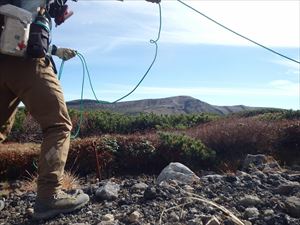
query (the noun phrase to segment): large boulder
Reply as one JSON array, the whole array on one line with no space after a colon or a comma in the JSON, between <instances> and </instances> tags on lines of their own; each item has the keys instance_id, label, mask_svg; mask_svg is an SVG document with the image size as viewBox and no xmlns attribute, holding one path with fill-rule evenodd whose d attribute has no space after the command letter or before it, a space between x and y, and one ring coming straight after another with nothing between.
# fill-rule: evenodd
<instances>
[{"instance_id":1,"label":"large boulder","mask_svg":"<svg viewBox=\"0 0 300 225\"><path fill-rule=\"evenodd\" d=\"M164 181L174 180L178 181L182 183L189 184L195 182L193 181L198 181L201 179L197 176L196 176L194 172L189 169L189 168L182 164L177 162L172 162L166 167L165 167L159 175L157 179L157 183L159 184Z\"/></svg>"}]
</instances>

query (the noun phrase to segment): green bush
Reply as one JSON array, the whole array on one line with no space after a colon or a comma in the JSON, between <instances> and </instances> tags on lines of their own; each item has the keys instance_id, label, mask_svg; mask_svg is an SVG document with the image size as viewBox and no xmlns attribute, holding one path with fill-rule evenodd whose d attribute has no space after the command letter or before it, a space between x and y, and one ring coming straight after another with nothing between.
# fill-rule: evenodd
<instances>
[{"instance_id":1,"label":"green bush","mask_svg":"<svg viewBox=\"0 0 300 225\"><path fill-rule=\"evenodd\" d=\"M293 110L283 110L279 112L274 112L272 113L270 112L259 115L258 116L259 119L268 121L291 120L295 120L300 119L300 110L295 111Z\"/></svg>"},{"instance_id":2,"label":"green bush","mask_svg":"<svg viewBox=\"0 0 300 225\"><path fill-rule=\"evenodd\" d=\"M119 136L118 139L119 150L115 153L116 159L115 163L118 173L124 174L125 173L147 173L155 171L157 168L157 155L156 148L152 142L152 141L142 136L134 136L131 135L127 136Z\"/></svg>"},{"instance_id":3,"label":"green bush","mask_svg":"<svg viewBox=\"0 0 300 225\"><path fill-rule=\"evenodd\" d=\"M103 110L85 111L83 114L82 121L80 124L81 115L80 111L72 109L68 111L73 124L73 130L72 132L74 135L80 125L79 136L82 137L88 137L106 134L130 134L136 132L149 132L150 130L169 129L183 129L195 126L204 123L215 120L220 117L216 115L202 113L198 114L178 115L158 115L151 113L142 113L138 115L127 115ZM33 119L30 115L26 115L24 109L18 111L12 134L10 139L17 141L41 141L41 131L38 124Z\"/></svg>"},{"instance_id":4,"label":"green bush","mask_svg":"<svg viewBox=\"0 0 300 225\"><path fill-rule=\"evenodd\" d=\"M269 108L260 108L262 109L257 109L244 111L233 114L233 116L235 116L243 118L251 117L265 114L269 113L273 114L271 113L281 113L286 111L288 111L283 109Z\"/></svg>"},{"instance_id":5,"label":"green bush","mask_svg":"<svg viewBox=\"0 0 300 225\"><path fill-rule=\"evenodd\" d=\"M160 148L160 154L167 162L177 161L181 162L187 165L190 165L195 168L200 168L205 165L211 164L215 157L215 152L203 144L199 139L195 139L185 135L181 134L177 134L166 132L159 132Z\"/></svg>"}]
</instances>

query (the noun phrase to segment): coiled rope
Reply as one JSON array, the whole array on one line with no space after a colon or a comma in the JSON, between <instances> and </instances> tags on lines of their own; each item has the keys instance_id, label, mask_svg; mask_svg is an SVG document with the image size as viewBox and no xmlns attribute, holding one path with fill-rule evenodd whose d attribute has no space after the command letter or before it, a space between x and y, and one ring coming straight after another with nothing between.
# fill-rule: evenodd
<instances>
[{"instance_id":1,"label":"coiled rope","mask_svg":"<svg viewBox=\"0 0 300 225\"><path fill-rule=\"evenodd\" d=\"M150 43L155 45L155 53L152 61L148 68L140 80L134 88L128 93L114 101L110 102L106 102L99 100L95 92L92 81L88 66L85 58L81 53L77 52L77 56L80 60L82 64L83 71L82 82L81 90L80 107L80 117L75 134L70 137L74 139L78 137L83 120L84 106L83 102L84 92L85 77L87 73L87 75L89 82L90 87L94 96L94 97L98 104L114 104L124 99L133 93L141 84L149 73L153 66L156 61L158 53L159 45L158 47L158 42L160 38L162 25L162 13L161 6L162 5L158 4L159 12L159 27L157 37L155 40L151 39ZM58 75L58 79L60 80L62 76L62 75L65 62L64 59L61 63Z\"/></svg>"}]
</instances>

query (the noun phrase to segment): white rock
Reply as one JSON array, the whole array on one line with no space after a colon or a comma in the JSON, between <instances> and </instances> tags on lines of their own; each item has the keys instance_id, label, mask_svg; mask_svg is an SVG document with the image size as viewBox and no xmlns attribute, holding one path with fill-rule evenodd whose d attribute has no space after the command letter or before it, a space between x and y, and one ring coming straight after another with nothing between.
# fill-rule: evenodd
<instances>
[{"instance_id":1,"label":"white rock","mask_svg":"<svg viewBox=\"0 0 300 225\"><path fill-rule=\"evenodd\" d=\"M273 216L274 215L274 211L271 209L266 209L268 210L264 210L263 214L265 215L263 216Z\"/></svg>"},{"instance_id":2,"label":"white rock","mask_svg":"<svg viewBox=\"0 0 300 225\"><path fill-rule=\"evenodd\" d=\"M191 183L195 181L199 181L200 179L199 177L195 175L196 174L189 169L189 168L182 164L177 162L173 163L170 163L168 166L164 168L160 174L157 179L157 183L159 184L164 181L173 180L175 180L184 183Z\"/></svg>"},{"instance_id":3,"label":"white rock","mask_svg":"<svg viewBox=\"0 0 300 225\"><path fill-rule=\"evenodd\" d=\"M138 183L132 186L132 189L135 190L144 190L148 188L148 185L142 182L140 183Z\"/></svg>"},{"instance_id":4,"label":"white rock","mask_svg":"<svg viewBox=\"0 0 300 225\"><path fill-rule=\"evenodd\" d=\"M110 214L105 214L102 218L103 221L114 221L114 215Z\"/></svg>"},{"instance_id":5,"label":"white rock","mask_svg":"<svg viewBox=\"0 0 300 225\"><path fill-rule=\"evenodd\" d=\"M248 218L258 217L260 213L259 212L257 208L253 207L248 207L250 208L246 208L245 211L245 217Z\"/></svg>"},{"instance_id":6,"label":"white rock","mask_svg":"<svg viewBox=\"0 0 300 225\"><path fill-rule=\"evenodd\" d=\"M34 209L32 208L27 208L26 213L30 216L32 216L34 212Z\"/></svg>"},{"instance_id":7,"label":"white rock","mask_svg":"<svg viewBox=\"0 0 300 225\"><path fill-rule=\"evenodd\" d=\"M129 221L132 223L138 222L138 221L141 216L141 214L137 211L132 212L129 216Z\"/></svg>"},{"instance_id":8,"label":"white rock","mask_svg":"<svg viewBox=\"0 0 300 225\"><path fill-rule=\"evenodd\" d=\"M93 214L93 212L91 211L87 211L86 213L87 215L92 216Z\"/></svg>"}]
</instances>

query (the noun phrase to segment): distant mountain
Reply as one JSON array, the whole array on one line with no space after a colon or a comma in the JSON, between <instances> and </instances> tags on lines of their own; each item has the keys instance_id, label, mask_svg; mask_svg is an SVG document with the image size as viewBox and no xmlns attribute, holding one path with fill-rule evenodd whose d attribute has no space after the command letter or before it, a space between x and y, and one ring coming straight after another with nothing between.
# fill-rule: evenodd
<instances>
[{"instance_id":1,"label":"distant mountain","mask_svg":"<svg viewBox=\"0 0 300 225\"><path fill-rule=\"evenodd\" d=\"M186 96L177 96L175 97L164 98L158 99L150 99L131 101L121 102L113 104L106 104L104 101L102 105L93 100L83 100L83 104L85 109L93 110L98 109L105 109L110 110L116 112L128 114L148 113L163 114L186 114L206 112L207 113L213 113L221 115L226 115L230 113L233 113L242 111L258 109L258 107L250 107L242 105L230 106L219 106L211 105L207 103L192 97ZM67 102L68 108L79 109L80 107L80 100L75 100Z\"/></svg>"}]
</instances>

